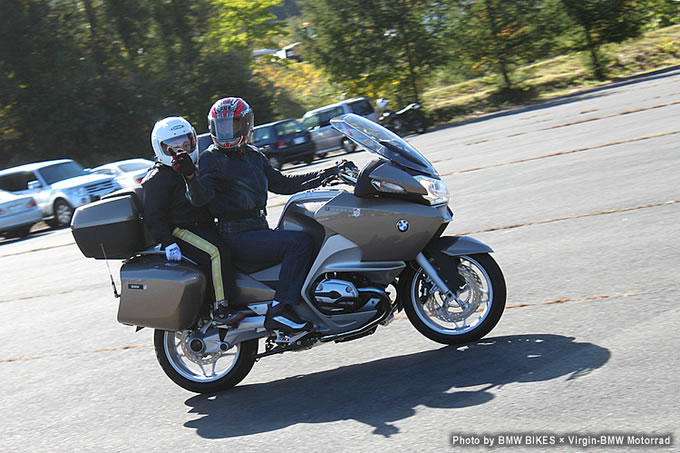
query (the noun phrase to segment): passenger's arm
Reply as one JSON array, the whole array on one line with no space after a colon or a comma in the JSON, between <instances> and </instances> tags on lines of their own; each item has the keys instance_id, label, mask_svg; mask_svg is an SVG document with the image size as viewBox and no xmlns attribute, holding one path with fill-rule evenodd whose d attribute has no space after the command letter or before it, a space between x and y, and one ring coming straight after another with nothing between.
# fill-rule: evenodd
<instances>
[{"instance_id":1,"label":"passenger's arm","mask_svg":"<svg viewBox=\"0 0 680 453\"><path fill-rule=\"evenodd\" d=\"M192 204L199 207L207 204L215 197L215 185L218 180L218 165L212 153L208 152L204 152L201 156L199 162L199 171L191 177L185 177L187 189L187 197Z\"/></svg>"}]
</instances>

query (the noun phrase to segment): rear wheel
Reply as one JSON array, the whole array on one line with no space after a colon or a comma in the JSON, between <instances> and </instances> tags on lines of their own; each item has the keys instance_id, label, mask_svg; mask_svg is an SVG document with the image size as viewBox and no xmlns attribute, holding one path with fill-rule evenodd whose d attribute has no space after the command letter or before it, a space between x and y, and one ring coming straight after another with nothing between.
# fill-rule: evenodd
<instances>
[{"instance_id":1,"label":"rear wheel","mask_svg":"<svg viewBox=\"0 0 680 453\"><path fill-rule=\"evenodd\" d=\"M499 321L505 307L506 295L505 282L500 268L489 254L476 254L471 256L447 257L455 262L460 278L459 288L449 288L455 293L456 301L447 301L445 296L430 279L420 266L415 269L409 269L406 274L400 278L399 293L409 320L420 333L434 341L449 345L466 343L478 340L491 331ZM447 281L458 281L452 275Z\"/></svg>"},{"instance_id":2,"label":"rear wheel","mask_svg":"<svg viewBox=\"0 0 680 453\"><path fill-rule=\"evenodd\" d=\"M415 121L415 127L416 131L418 134L422 134L426 132L427 131L428 123L425 117L417 117Z\"/></svg>"},{"instance_id":3,"label":"rear wheel","mask_svg":"<svg viewBox=\"0 0 680 453\"><path fill-rule=\"evenodd\" d=\"M178 385L189 391L200 393L209 393L223 391L233 387L243 380L253 367L258 347L258 340L255 339L236 344L226 351L221 350L218 329L212 328L203 333L199 330L189 330L174 332L157 329L154 334L154 345L158 361L167 376Z\"/></svg>"}]
</instances>

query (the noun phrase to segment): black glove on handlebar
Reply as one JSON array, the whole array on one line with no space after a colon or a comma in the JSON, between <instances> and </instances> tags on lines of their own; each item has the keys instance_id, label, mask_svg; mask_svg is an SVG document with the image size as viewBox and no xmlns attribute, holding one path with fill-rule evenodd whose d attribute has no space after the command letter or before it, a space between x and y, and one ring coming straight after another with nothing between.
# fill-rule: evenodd
<instances>
[{"instance_id":1,"label":"black glove on handlebar","mask_svg":"<svg viewBox=\"0 0 680 453\"><path fill-rule=\"evenodd\" d=\"M190 176L194 174L195 170L194 164L189 154L185 151L181 151L174 154L172 161L172 166L175 171L181 175L186 176Z\"/></svg>"},{"instance_id":2,"label":"black glove on handlebar","mask_svg":"<svg viewBox=\"0 0 680 453\"><path fill-rule=\"evenodd\" d=\"M339 162L333 167L327 168L322 171L322 177L327 178L333 176L337 176L342 170L349 169L354 169L357 167L352 161L343 160Z\"/></svg>"}]
</instances>

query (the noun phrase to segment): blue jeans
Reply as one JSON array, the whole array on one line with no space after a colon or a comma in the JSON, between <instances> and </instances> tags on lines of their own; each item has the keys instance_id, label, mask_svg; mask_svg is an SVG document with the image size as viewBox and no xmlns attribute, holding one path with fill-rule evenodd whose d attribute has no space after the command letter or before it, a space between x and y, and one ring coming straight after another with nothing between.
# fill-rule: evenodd
<instances>
[{"instance_id":1,"label":"blue jeans","mask_svg":"<svg viewBox=\"0 0 680 453\"><path fill-rule=\"evenodd\" d=\"M313 248L313 239L306 232L263 229L238 232L228 232L220 228L220 232L228 245L235 263L241 261L259 263L280 262L281 266L275 299L281 303L294 305L299 303L301 299L301 290L310 267Z\"/></svg>"}]
</instances>

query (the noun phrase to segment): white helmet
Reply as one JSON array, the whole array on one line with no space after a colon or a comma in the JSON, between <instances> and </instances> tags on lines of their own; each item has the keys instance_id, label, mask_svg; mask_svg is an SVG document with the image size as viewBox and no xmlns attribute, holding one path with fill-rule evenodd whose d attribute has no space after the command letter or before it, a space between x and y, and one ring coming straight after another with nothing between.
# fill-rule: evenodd
<instances>
[{"instance_id":1,"label":"white helmet","mask_svg":"<svg viewBox=\"0 0 680 453\"><path fill-rule=\"evenodd\" d=\"M186 151L190 156L193 162L196 163L198 156L198 146L196 132L192 125L185 119L181 117L168 117L156 123L151 133L151 143L158 162L171 167L174 154L181 150Z\"/></svg>"}]
</instances>

